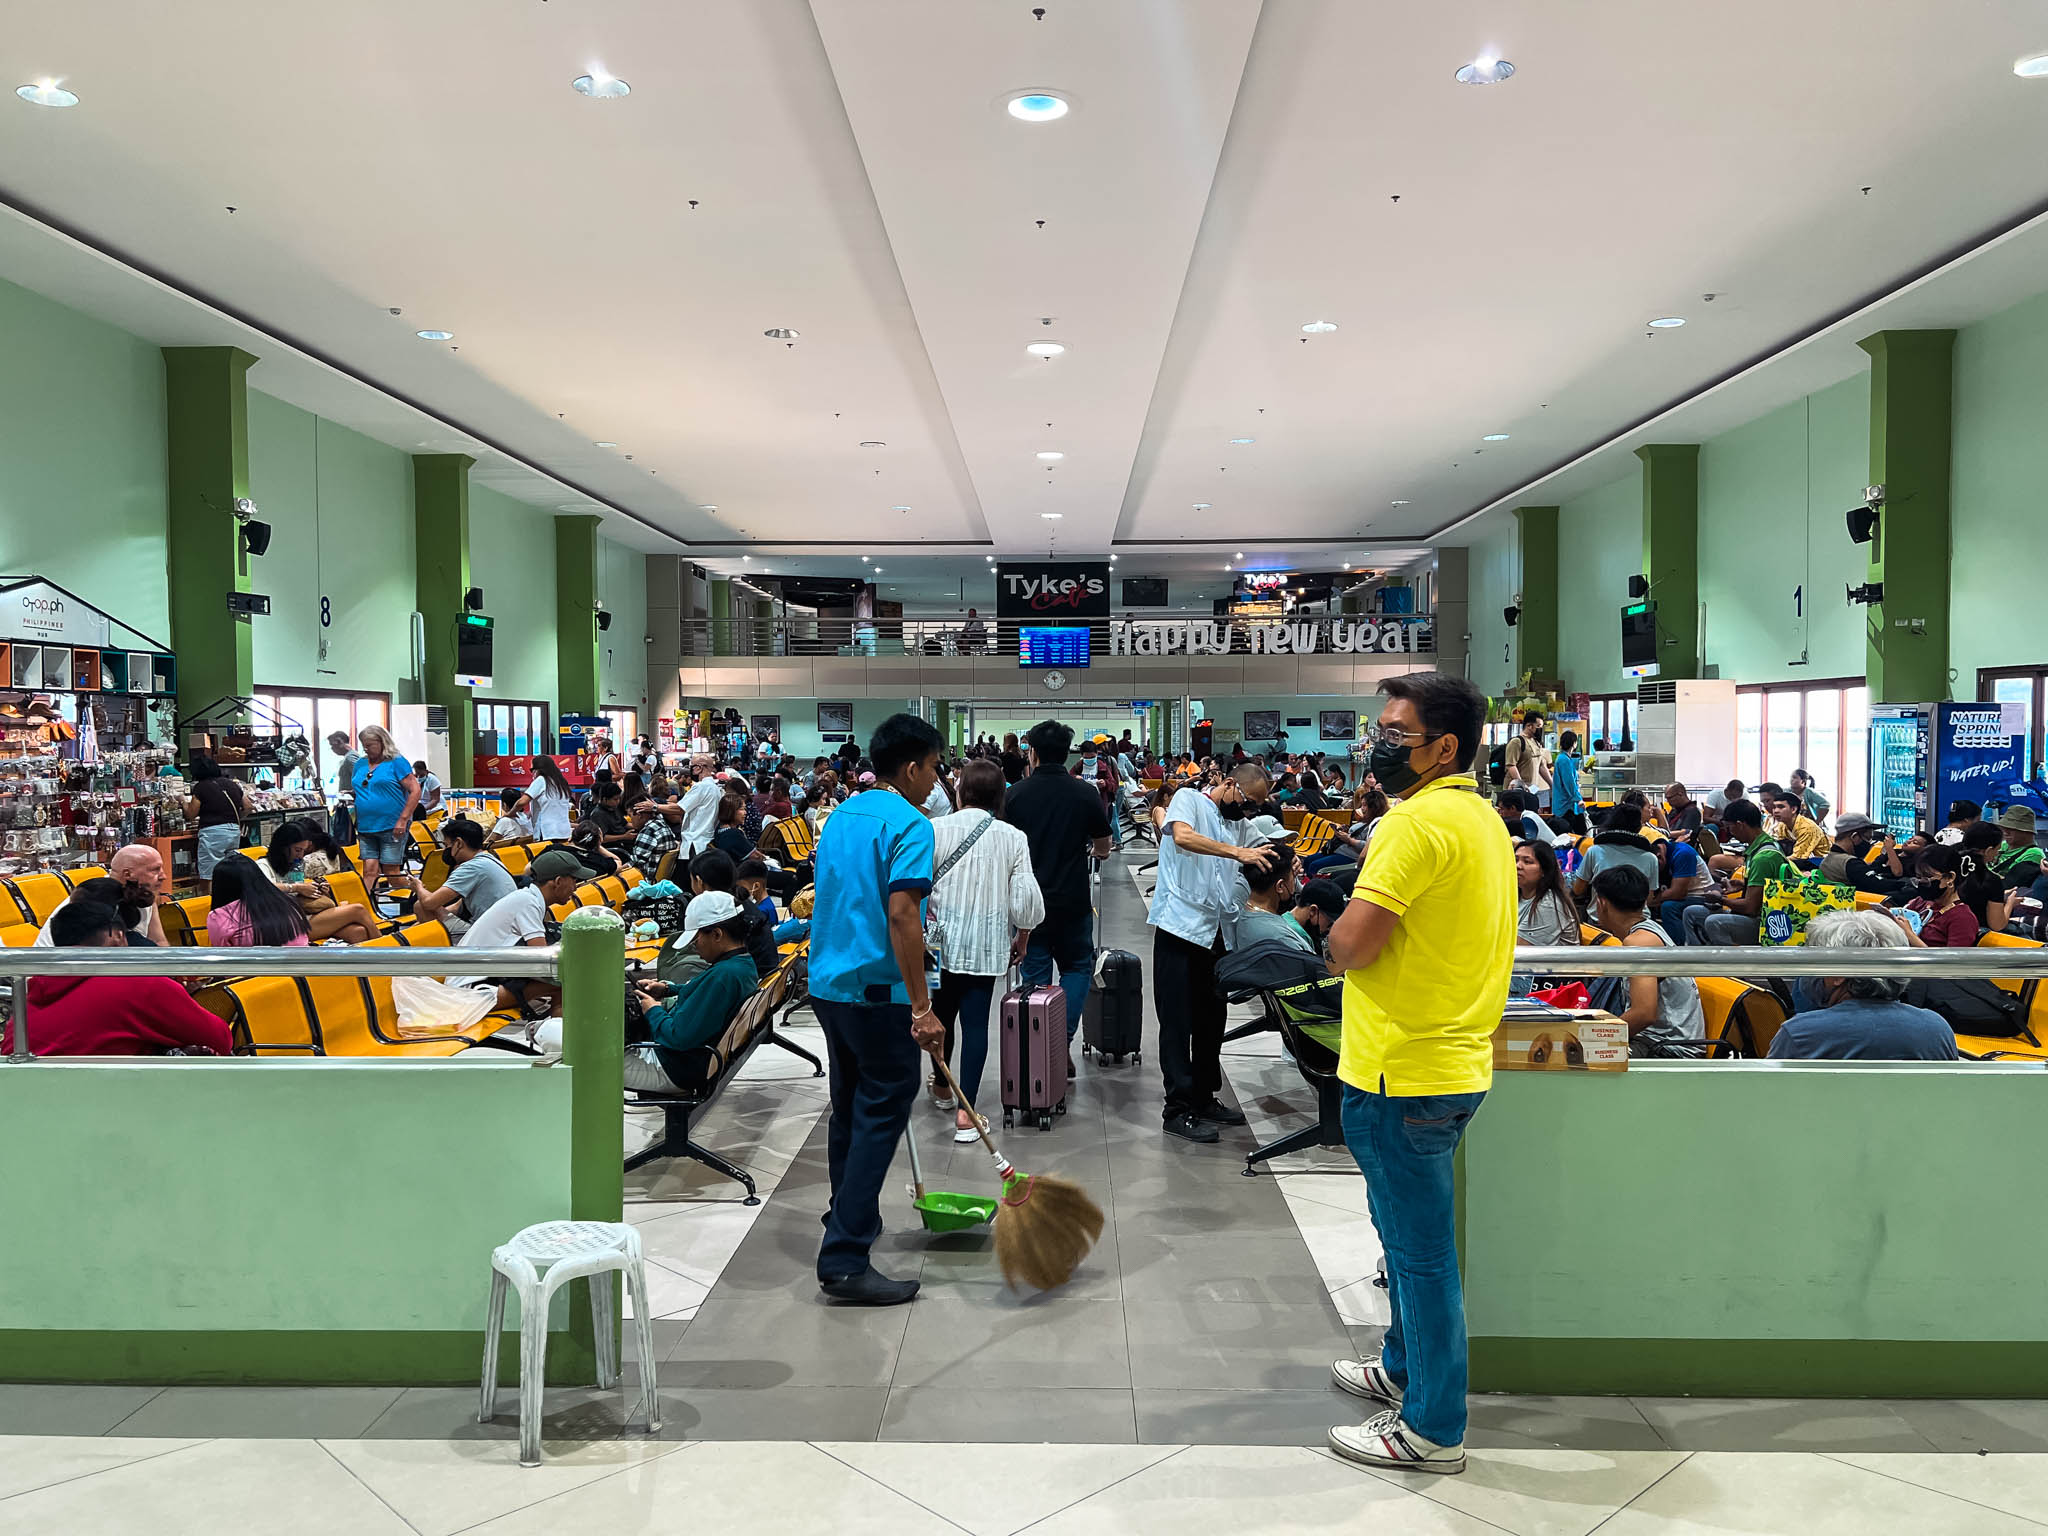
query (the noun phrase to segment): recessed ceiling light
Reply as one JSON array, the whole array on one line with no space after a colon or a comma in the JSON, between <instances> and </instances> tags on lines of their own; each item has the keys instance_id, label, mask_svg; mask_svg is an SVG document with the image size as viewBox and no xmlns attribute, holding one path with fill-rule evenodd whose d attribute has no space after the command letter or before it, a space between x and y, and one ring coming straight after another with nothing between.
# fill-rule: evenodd
<instances>
[{"instance_id":1,"label":"recessed ceiling light","mask_svg":"<svg viewBox=\"0 0 2048 1536\"><path fill-rule=\"evenodd\" d=\"M865 449L880 449L886 447L886 443L878 440L864 440L859 443L858 446Z\"/></svg>"},{"instance_id":2,"label":"recessed ceiling light","mask_svg":"<svg viewBox=\"0 0 2048 1536\"><path fill-rule=\"evenodd\" d=\"M765 338L788 342L799 339L800 333L793 328L781 327L774 327L764 330L763 334Z\"/></svg>"},{"instance_id":3,"label":"recessed ceiling light","mask_svg":"<svg viewBox=\"0 0 2048 1536\"><path fill-rule=\"evenodd\" d=\"M995 557L992 555L985 556L985 560L990 563L994 563Z\"/></svg>"},{"instance_id":4,"label":"recessed ceiling light","mask_svg":"<svg viewBox=\"0 0 2048 1536\"><path fill-rule=\"evenodd\" d=\"M1063 459L1066 455L1061 451L1039 451L1036 457L1042 461L1055 461Z\"/></svg>"},{"instance_id":5,"label":"recessed ceiling light","mask_svg":"<svg viewBox=\"0 0 2048 1536\"><path fill-rule=\"evenodd\" d=\"M1652 319L1647 323L1651 329L1675 329L1683 326L1687 323L1683 317L1667 316Z\"/></svg>"},{"instance_id":6,"label":"recessed ceiling light","mask_svg":"<svg viewBox=\"0 0 2048 1536\"><path fill-rule=\"evenodd\" d=\"M2048 77L2048 53L2038 53L2017 58L2013 65L2013 71L2018 77L2031 79Z\"/></svg>"},{"instance_id":7,"label":"recessed ceiling light","mask_svg":"<svg viewBox=\"0 0 2048 1536\"><path fill-rule=\"evenodd\" d=\"M1114 563L1118 558L1117 554L1112 553L1108 558L1111 563Z\"/></svg>"},{"instance_id":8,"label":"recessed ceiling light","mask_svg":"<svg viewBox=\"0 0 2048 1536\"><path fill-rule=\"evenodd\" d=\"M1251 437L1238 437L1230 440L1232 445L1249 445L1254 443L1255 439Z\"/></svg>"},{"instance_id":9,"label":"recessed ceiling light","mask_svg":"<svg viewBox=\"0 0 2048 1536\"><path fill-rule=\"evenodd\" d=\"M1486 434L1482 440L1488 442L1497 442L1510 440L1510 434L1502 433Z\"/></svg>"},{"instance_id":10,"label":"recessed ceiling light","mask_svg":"<svg viewBox=\"0 0 2048 1536\"><path fill-rule=\"evenodd\" d=\"M1042 341L1030 344L1026 348L1028 354L1047 359L1063 354L1066 349L1062 343Z\"/></svg>"},{"instance_id":11,"label":"recessed ceiling light","mask_svg":"<svg viewBox=\"0 0 2048 1536\"><path fill-rule=\"evenodd\" d=\"M1504 81L1514 75L1515 67L1512 62L1489 55L1483 55L1471 63L1463 66L1456 71L1456 79L1461 83L1472 85L1487 85Z\"/></svg>"},{"instance_id":12,"label":"recessed ceiling light","mask_svg":"<svg viewBox=\"0 0 2048 1536\"><path fill-rule=\"evenodd\" d=\"M1208 510L1213 504L1210 503L1196 503L1192 505L1194 510Z\"/></svg>"},{"instance_id":13,"label":"recessed ceiling light","mask_svg":"<svg viewBox=\"0 0 2048 1536\"><path fill-rule=\"evenodd\" d=\"M1007 102L1007 111L1012 117L1024 122L1037 123L1050 122L1065 116L1069 110L1069 103L1063 98L1050 92L1036 91L1016 95Z\"/></svg>"},{"instance_id":14,"label":"recessed ceiling light","mask_svg":"<svg viewBox=\"0 0 2048 1536\"><path fill-rule=\"evenodd\" d=\"M1394 500L1389 504L1394 507L1402 507L1412 504L1409 500Z\"/></svg>"},{"instance_id":15,"label":"recessed ceiling light","mask_svg":"<svg viewBox=\"0 0 2048 1536\"><path fill-rule=\"evenodd\" d=\"M1043 519L1050 520L1058 520L1062 518L1064 514L1057 512L1045 512L1040 514Z\"/></svg>"},{"instance_id":16,"label":"recessed ceiling light","mask_svg":"<svg viewBox=\"0 0 2048 1536\"><path fill-rule=\"evenodd\" d=\"M891 508L898 513L908 513L911 509L910 505L898 504Z\"/></svg>"},{"instance_id":17,"label":"recessed ceiling light","mask_svg":"<svg viewBox=\"0 0 2048 1536\"><path fill-rule=\"evenodd\" d=\"M1243 552L1235 552L1234 559L1241 560L1244 558Z\"/></svg>"},{"instance_id":18,"label":"recessed ceiling light","mask_svg":"<svg viewBox=\"0 0 2048 1536\"><path fill-rule=\"evenodd\" d=\"M600 70L574 78L572 88L585 96L600 99L614 99L630 95L631 87L626 81L611 76Z\"/></svg>"},{"instance_id":19,"label":"recessed ceiling light","mask_svg":"<svg viewBox=\"0 0 2048 1536\"><path fill-rule=\"evenodd\" d=\"M1335 332L1338 328L1336 323L1323 320L1316 320L1303 325L1301 329L1304 334L1325 334Z\"/></svg>"},{"instance_id":20,"label":"recessed ceiling light","mask_svg":"<svg viewBox=\"0 0 2048 1536\"><path fill-rule=\"evenodd\" d=\"M416 336L420 339L437 342L451 340L454 333L443 330L421 330L416 332Z\"/></svg>"},{"instance_id":21,"label":"recessed ceiling light","mask_svg":"<svg viewBox=\"0 0 2048 1536\"><path fill-rule=\"evenodd\" d=\"M64 108L77 105L79 100L77 95L59 85L53 80L47 79L19 86L16 93L19 98L34 105L57 108Z\"/></svg>"},{"instance_id":22,"label":"recessed ceiling light","mask_svg":"<svg viewBox=\"0 0 2048 1536\"><path fill-rule=\"evenodd\" d=\"M704 505L702 511L714 513L719 509L714 505Z\"/></svg>"}]
</instances>

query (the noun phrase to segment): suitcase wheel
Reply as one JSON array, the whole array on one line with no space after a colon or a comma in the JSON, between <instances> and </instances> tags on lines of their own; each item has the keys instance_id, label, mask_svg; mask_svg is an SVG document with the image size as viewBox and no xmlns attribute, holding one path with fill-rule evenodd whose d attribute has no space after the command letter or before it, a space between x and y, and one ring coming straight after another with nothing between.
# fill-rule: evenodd
<instances>
[{"instance_id":1,"label":"suitcase wheel","mask_svg":"<svg viewBox=\"0 0 2048 1536\"><path fill-rule=\"evenodd\" d=\"M1038 1115L1038 1129L1042 1132L1047 1132L1052 1129L1053 1117L1050 1112L1041 1111Z\"/></svg>"},{"instance_id":2,"label":"suitcase wheel","mask_svg":"<svg viewBox=\"0 0 2048 1536\"><path fill-rule=\"evenodd\" d=\"M1053 1113L1058 1116L1063 1116L1067 1114L1067 1103L1063 1100L1055 1106Z\"/></svg>"},{"instance_id":3,"label":"suitcase wheel","mask_svg":"<svg viewBox=\"0 0 2048 1536\"><path fill-rule=\"evenodd\" d=\"M1003 1125L1006 1130L1014 1127L1014 1115L1011 1110L1005 1109L1003 1120Z\"/></svg>"}]
</instances>

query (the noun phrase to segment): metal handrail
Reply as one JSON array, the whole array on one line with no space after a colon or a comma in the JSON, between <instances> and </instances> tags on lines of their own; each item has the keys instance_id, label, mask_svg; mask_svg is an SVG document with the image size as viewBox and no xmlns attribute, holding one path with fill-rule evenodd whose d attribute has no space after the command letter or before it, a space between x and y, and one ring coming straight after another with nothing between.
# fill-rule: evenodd
<instances>
[{"instance_id":1,"label":"metal handrail","mask_svg":"<svg viewBox=\"0 0 2048 1536\"><path fill-rule=\"evenodd\" d=\"M27 979L40 976L138 976L231 978L310 975L391 976L442 976L454 970L481 975L554 978L559 972L560 946L493 949L320 947L187 948L22 947L0 951L0 974L5 976L14 1036L7 1063L35 1061L27 1043Z\"/></svg>"},{"instance_id":2,"label":"metal handrail","mask_svg":"<svg viewBox=\"0 0 2048 1536\"><path fill-rule=\"evenodd\" d=\"M683 655L727 658L800 655L930 655L954 657L1015 656L1015 630L1030 623L1084 623L1101 632L1106 646L1108 625L1121 622L1156 623L1198 619L1226 625L1232 631L1234 655L1248 652L1250 631L1279 620L1169 610L1117 608L1111 615L1077 620L1050 613L1040 620L999 618L986 610L970 621L964 611L867 618L773 614L681 619L678 634ZM1290 615L1289 622L1301 623L1337 619L1397 623L1434 634L1435 613ZM964 634L970 622L980 627L973 635Z\"/></svg>"},{"instance_id":3,"label":"metal handrail","mask_svg":"<svg viewBox=\"0 0 2048 1536\"><path fill-rule=\"evenodd\" d=\"M1612 945L1516 947L1513 967L1519 972L1591 975L1712 976L1924 978L1995 980L2028 980L2048 978L2048 947L1825 949L1803 946L1783 947L1630 946Z\"/></svg>"}]
</instances>

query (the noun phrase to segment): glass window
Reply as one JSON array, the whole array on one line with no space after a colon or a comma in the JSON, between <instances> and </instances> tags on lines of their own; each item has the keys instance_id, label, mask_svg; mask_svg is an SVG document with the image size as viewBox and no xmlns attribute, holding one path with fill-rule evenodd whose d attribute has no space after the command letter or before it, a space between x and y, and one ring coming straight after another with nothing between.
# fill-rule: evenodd
<instances>
[{"instance_id":1,"label":"glass window","mask_svg":"<svg viewBox=\"0 0 2048 1536\"><path fill-rule=\"evenodd\" d=\"M1796 691L1772 691L1765 694L1765 749L1764 778L1781 786L1786 784L1793 769L1801 766L1799 759L1801 731L1801 697Z\"/></svg>"},{"instance_id":2,"label":"glass window","mask_svg":"<svg viewBox=\"0 0 2048 1536\"><path fill-rule=\"evenodd\" d=\"M1869 771L1869 689L1858 685L1843 691L1843 743L1841 793L1834 798L1838 815L1844 808L1868 811L1870 805L1868 775Z\"/></svg>"},{"instance_id":3,"label":"glass window","mask_svg":"<svg viewBox=\"0 0 2048 1536\"><path fill-rule=\"evenodd\" d=\"M2033 761L2033 746L2036 712L2035 708L2036 694L2040 681L2037 676L1999 677L1993 681L1991 697L1994 702L2020 704L2025 712L2026 730L2022 758L2023 777L2031 777Z\"/></svg>"},{"instance_id":4,"label":"glass window","mask_svg":"<svg viewBox=\"0 0 2048 1536\"><path fill-rule=\"evenodd\" d=\"M615 747L623 750L638 732L637 709L607 709L602 712L612 728L612 739Z\"/></svg>"},{"instance_id":5,"label":"glass window","mask_svg":"<svg viewBox=\"0 0 2048 1536\"><path fill-rule=\"evenodd\" d=\"M1843 783L1840 759L1841 735L1841 691L1837 689L1813 689L1805 693L1806 736L1800 766L1806 770L1822 793L1840 809Z\"/></svg>"},{"instance_id":6,"label":"glass window","mask_svg":"<svg viewBox=\"0 0 2048 1536\"><path fill-rule=\"evenodd\" d=\"M1761 692L1745 692L1738 695L1737 776L1748 786L1762 781L1762 736L1763 696Z\"/></svg>"}]
</instances>

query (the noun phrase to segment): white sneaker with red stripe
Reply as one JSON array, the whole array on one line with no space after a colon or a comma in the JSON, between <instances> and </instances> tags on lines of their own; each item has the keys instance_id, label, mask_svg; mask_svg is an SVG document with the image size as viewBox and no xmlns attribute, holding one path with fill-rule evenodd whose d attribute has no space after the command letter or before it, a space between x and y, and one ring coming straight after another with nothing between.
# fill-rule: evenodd
<instances>
[{"instance_id":1,"label":"white sneaker with red stripe","mask_svg":"<svg viewBox=\"0 0 2048 1536\"><path fill-rule=\"evenodd\" d=\"M1339 1457L1367 1466L1455 1475L1465 1470L1466 1458L1463 1444L1439 1445L1425 1438L1403 1422L1398 1409L1389 1409L1360 1426L1336 1426L1328 1432L1328 1445Z\"/></svg>"},{"instance_id":2,"label":"white sneaker with red stripe","mask_svg":"<svg viewBox=\"0 0 2048 1536\"><path fill-rule=\"evenodd\" d=\"M1337 1360L1332 1363L1332 1381L1338 1388L1353 1396L1399 1406L1403 1399L1403 1390L1384 1369L1379 1355L1362 1360Z\"/></svg>"}]
</instances>

